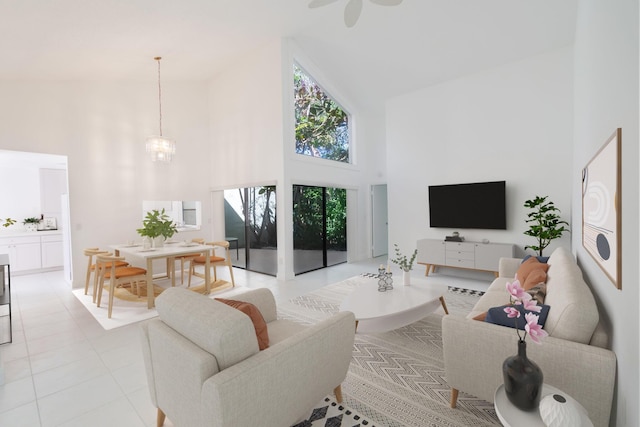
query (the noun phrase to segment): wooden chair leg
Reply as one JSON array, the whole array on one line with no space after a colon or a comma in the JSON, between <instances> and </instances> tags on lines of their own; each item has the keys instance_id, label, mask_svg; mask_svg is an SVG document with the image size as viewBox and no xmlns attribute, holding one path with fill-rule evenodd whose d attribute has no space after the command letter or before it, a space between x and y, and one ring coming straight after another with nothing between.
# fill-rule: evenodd
<instances>
[{"instance_id":1,"label":"wooden chair leg","mask_svg":"<svg viewBox=\"0 0 640 427\"><path fill-rule=\"evenodd\" d=\"M164 424L166 416L163 411L159 408L157 410L157 427L162 427Z\"/></svg>"},{"instance_id":2,"label":"wooden chair leg","mask_svg":"<svg viewBox=\"0 0 640 427\"><path fill-rule=\"evenodd\" d=\"M342 403L343 398L342 395L341 385L339 385L334 389L334 393L336 398L337 403Z\"/></svg>"},{"instance_id":3,"label":"wooden chair leg","mask_svg":"<svg viewBox=\"0 0 640 427\"><path fill-rule=\"evenodd\" d=\"M459 391L457 389L453 388L451 390L451 398L450 407L452 408L456 408L457 400Z\"/></svg>"},{"instance_id":4,"label":"wooden chair leg","mask_svg":"<svg viewBox=\"0 0 640 427\"><path fill-rule=\"evenodd\" d=\"M228 264L230 273L231 281L233 287L235 287L235 283L233 273L233 269L231 263L229 262Z\"/></svg>"}]
</instances>

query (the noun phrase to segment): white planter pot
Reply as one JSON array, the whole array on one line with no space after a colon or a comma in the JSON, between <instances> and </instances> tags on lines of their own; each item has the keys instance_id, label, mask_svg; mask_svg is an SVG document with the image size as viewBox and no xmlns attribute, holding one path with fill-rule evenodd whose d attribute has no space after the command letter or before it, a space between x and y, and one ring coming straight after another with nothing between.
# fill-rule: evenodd
<instances>
[{"instance_id":1,"label":"white planter pot","mask_svg":"<svg viewBox=\"0 0 640 427\"><path fill-rule=\"evenodd\" d=\"M403 270L403 285L406 286L410 285L410 270L408 271Z\"/></svg>"}]
</instances>

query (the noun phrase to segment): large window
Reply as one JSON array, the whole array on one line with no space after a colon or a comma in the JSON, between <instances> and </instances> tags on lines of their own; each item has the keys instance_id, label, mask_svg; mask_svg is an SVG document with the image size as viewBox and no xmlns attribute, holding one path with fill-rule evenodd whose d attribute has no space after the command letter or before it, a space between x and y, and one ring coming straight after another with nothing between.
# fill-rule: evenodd
<instances>
[{"instance_id":1,"label":"large window","mask_svg":"<svg viewBox=\"0 0 640 427\"><path fill-rule=\"evenodd\" d=\"M296 153L350 164L350 145L349 114L333 99L304 71L298 65L294 64L295 124Z\"/></svg>"}]
</instances>

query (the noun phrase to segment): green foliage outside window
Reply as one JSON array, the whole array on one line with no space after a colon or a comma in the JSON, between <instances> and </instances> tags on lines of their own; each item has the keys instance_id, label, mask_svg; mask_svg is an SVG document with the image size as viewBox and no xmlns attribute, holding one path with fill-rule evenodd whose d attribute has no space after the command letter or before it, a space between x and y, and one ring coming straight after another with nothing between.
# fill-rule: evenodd
<instances>
[{"instance_id":1,"label":"green foliage outside window","mask_svg":"<svg viewBox=\"0 0 640 427\"><path fill-rule=\"evenodd\" d=\"M295 125L296 153L342 162L349 163L349 121L347 113L331 98L323 90L316 82L299 67L294 64Z\"/></svg>"},{"instance_id":2,"label":"green foliage outside window","mask_svg":"<svg viewBox=\"0 0 640 427\"><path fill-rule=\"evenodd\" d=\"M322 250L323 238L323 194L326 190L326 227L327 249L332 250L346 250L346 190L335 188L311 187L294 185L293 191L294 249Z\"/></svg>"}]
</instances>

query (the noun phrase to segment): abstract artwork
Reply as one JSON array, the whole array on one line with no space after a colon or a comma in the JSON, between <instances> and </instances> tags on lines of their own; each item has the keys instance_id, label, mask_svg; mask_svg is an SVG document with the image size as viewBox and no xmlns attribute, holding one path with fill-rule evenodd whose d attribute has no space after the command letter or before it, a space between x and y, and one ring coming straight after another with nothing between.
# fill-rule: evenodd
<instances>
[{"instance_id":1,"label":"abstract artwork","mask_svg":"<svg viewBox=\"0 0 640 427\"><path fill-rule=\"evenodd\" d=\"M621 131L619 127L604 144L583 170L582 175L582 242L584 247L617 288L621 290L621 196L620 192L621 184Z\"/></svg>"}]
</instances>

